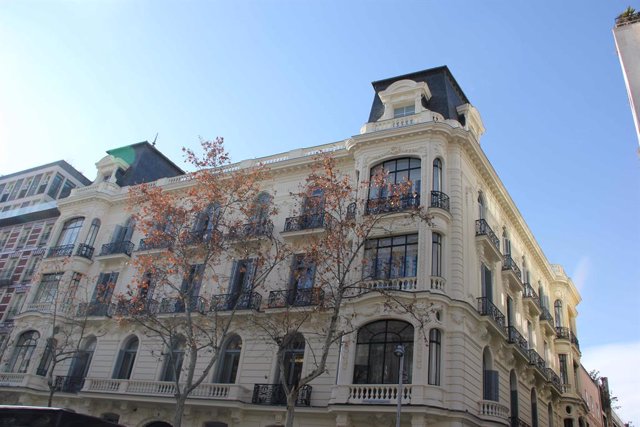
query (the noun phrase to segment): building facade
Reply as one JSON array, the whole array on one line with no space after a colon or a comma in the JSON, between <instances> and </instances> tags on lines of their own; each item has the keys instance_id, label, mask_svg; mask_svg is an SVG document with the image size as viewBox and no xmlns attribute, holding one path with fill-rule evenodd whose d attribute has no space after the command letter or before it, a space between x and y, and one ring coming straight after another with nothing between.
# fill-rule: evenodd
<instances>
[{"instance_id":1,"label":"building facade","mask_svg":"<svg viewBox=\"0 0 640 427\"><path fill-rule=\"evenodd\" d=\"M372 83L375 93L369 117L357 136L335 143L299 149L230 166L243 169L259 163L268 165L270 178L260 186L279 211L272 224L282 240L292 241L304 253L305 238L323 228L323 223L293 221L296 207L291 195L305 179L316 154L329 152L356 183L382 167L397 182L409 178L414 192L411 203L391 206L395 214L381 233L372 236L363 250L374 266L390 265L388 259L400 259L403 269L384 268L369 281L369 289L383 288L430 310L432 316L422 322L410 313L399 313L378 292L363 292L347 300L343 309L354 328L329 353L326 373L313 380L296 410L297 426L388 426L394 424L397 399L402 399L402 426L586 426L589 407L584 398L576 323L580 295L562 268L548 261L479 144L484 128L480 116L445 66ZM26 308L17 315L0 376L0 391L7 402L41 405L47 396L46 382L39 369L46 360L46 337L50 335L50 316L46 304L52 282L76 287L83 279L96 310L90 312L82 356L60 364L55 372L61 379L55 405L112 418L130 427L166 426L171 421L174 390L165 366L168 350L154 342L132 324L115 320L112 295L125 292L139 274L130 261L147 249L143 236L130 221L129 186L145 181L174 192L187 191L194 182L180 173L149 177L156 167L136 171L120 149L97 162L97 181L59 202L60 215L52 230L47 259L41 264L41 283L27 296ZM278 377L273 345L242 319L276 312L282 308L274 302L289 271L276 274L255 302L240 309L219 363L188 400L183 425L264 427L283 424L285 410L268 390L277 389ZM292 377L310 370L321 340L311 324L300 330L300 345L291 349ZM228 290L221 282L204 280L198 289L205 302ZM404 344L404 392L398 394L398 360L391 355L397 343ZM313 275L305 276L294 260L296 290L313 288ZM404 208L425 206L432 219L430 224L414 219ZM384 207L385 196L371 190L368 202ZM219 266L233 282L238 274L233 264ZM68 235L72 250L62 253L57 242ZM295 301L299 311L318 302L312 298ZM108 282L116 285L107 295L102 290Z\"/></svg>"},{"instance_id":2,"label":"building facade","mask_svg":"<svg viewBox=\"0 0 640 427\"><path fill-rule=\"evenodd\" d=\"M13 319L21 311L35 273L43 257L51 235L51 231L59 213L57 206L58 201L69 196L72 189L87 186L92 182L64 160L0 177L0 353L4 351L8 336L13 327Z\"/></svg>"},{"instance_id":3,"label":"building facade","mask_svg":"<svg viewBox=\"0 0 640 427\"><path fill-rule=\"evenodd\" d=\"M630 8L616 19L613 33L615 42L624 78L633 118L639 143L640 145L640 13Z\"/></svg>"}]
</instances>

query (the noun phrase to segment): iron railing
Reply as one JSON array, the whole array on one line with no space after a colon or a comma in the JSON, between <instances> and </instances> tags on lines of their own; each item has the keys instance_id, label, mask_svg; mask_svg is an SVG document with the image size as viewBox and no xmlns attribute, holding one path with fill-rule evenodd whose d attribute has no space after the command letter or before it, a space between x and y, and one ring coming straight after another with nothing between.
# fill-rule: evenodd
<instances>
[{"instance_id":1,"label":"iron railing","mask_svg":"<svg viewBox=\"0 0 640 427\"><path fill-rule=\"evenodd\" d=\"M438 191L431 191L430 207L439 208L448 211L450 210L450 201L449 196L442 192Z\"/></svg>"},{"instance_id":2,"label":"iron railing","mask_svg":"<svg viewBox=\"0 0 640 427\"><path fill-rule=\"evenodd\" d=\"M110 317L114 314L115 310L115 305L111 303L92 302L88 303L81 303L78 308L77 315L79 317L92 317L103 316Z\"/></svg>"},{"instance_id":3,"label":"iron railing","mask_svg":"<svg viewBox=\"0 0 640 427\"><path fill-rule=\"evenodd\" d=\"M271 291L269 295L268 306L270 308L299 307L306 306L316 306L322 304L324 297L324 291L319 288L310 288L306 289L296 289L276 291Z\"/></svg>"},{"instance_id":4,"label":"iron railing","mask_svg":"<svg viewBox=\"0 0 640 427\"><path fill-rule=\"evenodd\" d=\"M367 200L365 214L378 214L404 211L410 209L414 209L420 206L420 196L417 194L409 194L396 197L384 197Z\"/></svg>"},{"instance_id":5,"label":"iron railing","mask_svg":"<svg viewBox=\"0 0 640 427\"><path fill-rule=\"evenodd\" d=\"M257 237L270 236L273 232L273 223L270 221L255 221L231 228L229 231L229 236L234 239L240 239Z\"/></svg>"},{"instance_id":6,"label":"iron railing","mask_svg":"<svg viewBox=\"0 0 640 427\"><path fill-rule=\"evenodd\" d=\"M570 340L570 329L567 327L560 327L556 326L555 329L556 334L556 338L559 339Z\"/></svg>"},{"instance_id":7,"label":"iron railing","mask_svg":"<svg viewBox=\"0 0 640 427\"><path fill-rule=\"evenodd\" d=\"M253 392L252 401L253 404L264 405L286 405L287 401L284 387L280 384L255 384ZM305 385L300 388L295 402L296 406L310 406L312 387L308 385Z\"/></svg>"},{"instance_id":8,"label":"iron railing","mask_svg":"<svg viewBox=\"0 0 640 427\"><path fill-rule=\"evenodd\" d=\"M528 353L529 359L529 364L534 366L538 368L540 371L544 373L546 368L546 363L544 359L534 350L536 349L529 349Z\"/></svg>"},{"instance_id":9,"label":"iron railing","mask_svg":"<svg viewBox=\"0 0 640 427\"><path fill-rule=\"evenodd\" d=\"M478 305L477 309L479 313L483 316L489 316L501 329L505 329L505 317L503 313L486 297L477 298Z\"/></svg>"},{"instance_id":10,"label":"iron railing","mask_svg":"<svg viewBox=\"0 0 640 427\"><path fill-rule=\"evenodd\" d=\"M75 393L79 392L83 388L85 381L85 377L75 376L55 376L55 390L60 392Z\"/></svg>"},{"instance_id":11,"label":"iron railing","mask_svg":"<svg viewBox=\"0 0 640 427\"><path fill-rule=\"evenodd\" d=\"M78 248L76 252L76 255L86 259L91 260L93 256L95 248L86 244L79 244Z\"/></svg>"},{"instance_id":12,"label":"iron railing","mask_svg":"<svg viewBox=\"0 0 640 427\"><path fill-rule=\"evenodd\" d=\"M485 219L478 219L475 223L475 228L476 236L487 236L487 237L495 248L500 252L500 240L488 224Z\"/></svg>"},{"instance_id":13,"label":"iron railing","mask_svg":"<svg viewBox=\"0 0 640 427\"><path fill-rule=\"evenodd\" d=\"M515 326L507 326L507 336L508 334L507 340L509 343L516 344L517 348L526 356L528 357L528 342L516 328Z\"/></svg>"},{"instance_id":14,"label":"iron railing","mask_svg":"<svg viewBox=\"0 0 640 427\"><path fill-rule=\"evenodd\" d=\"M539 295L537 293L529 283L524 283L524 287L523 298L525 298L529 299L534 302L535 306L539 309L541 310L541 307Z\"/></svg>"},{"instance_id":15,"label":"iron railing","mask_svg":"<svg viewBox=\"0 0 640 427\"><path fill-rule=\"evenodd\" d=\"M323 213L307 214L301 215L299 216L286 218L284 232L297 231L318 228L324 228L326 224L327 220L326 215L322 212Z\"/></svg>"},{"instance_id":16,"label":"iron railing","mask_svg":"<svg viewBox=\"0 0 640 427\"><path fill-rule=\"evenodd\" d=\"M171 247L171 242L155 238L144 238L140 240L137 251L144 251L158 249L163 249Z\"/></svg>"},{"instance_id":17,"label":"iron railing","mask_svg":"<svg viewBox=\"0 0 640 427\"><path fill-rule=\"evenodd\" d=\"M99 256L110 255L123 254L129 256L131 256L134 246L133 242L127 241L117 241L119 242L114 242L103 245Z\"/></svg>"},{"instance_id":18,"label":"iron railing","mask_svg":"<svg viewBox=\"0 0 640 427\"><path fill-rule=\"evenodd\" d=\"M547 307L542 306L541 309L541 313L539 319L539 320L553 323L553 318L550 312Z\"/></svg>"},{"instance_id":19,"label":"iron railing","mask_svg":"<svg viewBox=\"0 0 640 427\"><path fill-rule=\"evenodd\" d=\"M563 392L563 386L562 381L558 375L551 368L547 367L545 370L545 373L549 383L551 383L554 388L559 392Z\"/></svg>"},{"instance_id":20,"label":"iron railing","mask_svg":"<svg viewBox=\"0 0 640 427\"><path fill-rule=\"evenodd\" d=\"M165 298L158 304L154 302L153 305L152 313L162 314L181 313L185 313L187 305L181 298ZM194 313L204 313L208 311L207 302L203 297L192 297L189 303L189 312Z\"/></svg>"},{"instance_id":21,"label":"iron railing","mask_svg":"<svg viewBox=\"0 0 640 427\"><path fill-rule=\"evenodd\" d=\"M516 275L519 280L521 280L522 275L521 271L519 267L516 263L511 256L511 255L508 254L503 256L503 263L502 270L505 271L511 271Z\"/></svg>"},{"instance_id":22,"label":"iron railing","mask_svg":"<svg viewBox=\"0 0 640 427\"><path fill-rule=\"evenodd\" d=\"M577 337L572 330L571 332L570 330L570 342L576 346L579 350L579 342Z\"/></svg>"},{"instance_id":23,"label":"iron railing","mask_svg":"<svg viewBox=\"0 0 640 427\"><path fill-rule=\"evenodd\" d=\"M262 297L259 293L251 292L252 293L230 294L225 294L213 295L212 298L210 308L211 311L251 310L259 311Z\"/></svg>"},{"instance_id":24,"label":"iron railing","mask_svg":"<svg viewBox=\"0 0 640 427\"><path fill-rule=\"evenodd\" d=\"M49 248L47 255L47 258L60 257L67 257L72 255L73 254L74 244L69 244L71 245L66 245L56 246Z\"/></svg>"}]
</instances>

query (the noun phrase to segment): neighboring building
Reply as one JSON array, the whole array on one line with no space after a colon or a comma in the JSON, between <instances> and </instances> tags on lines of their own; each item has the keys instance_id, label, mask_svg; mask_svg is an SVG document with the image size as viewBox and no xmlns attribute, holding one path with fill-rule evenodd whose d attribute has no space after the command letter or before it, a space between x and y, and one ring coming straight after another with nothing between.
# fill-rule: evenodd
<instances>
[{"instance_id":1,"label":"neighboring building","mask_svg":"<svg viewBox=\"0 0 640 427\"><path fill-rule=\"evenodd\" d=\"M578 376L578 378L580 393L588 408L588 412L584 418L583 422L585 427L604 427L604 416L601 399L601 395L599 383L593 379L582 365L580 365Z\"/></svg>"},{"instance_id":2,"label":"neighboring building","mask_svg":"<svg viewBox=\"0 0 640 427\"><path fill-rule=\"evenodd\" d=\"M640 143L640 12L636 12L632 8L628 8L625 12L620 15L616 20L613 32L618 53L626 86L635 126L639 143Z\"/></svg>"},{"instance_id":3,"label":"neighboring building","mask_svg":"<svg viewBox=\"0 0 640 427\"><path fill-rule=\"evenodd\" d=\"M374 82L375 95L369 118L358 135L347 140L238 163L233 168L249 167L260 162L270 167L269 180L263 183L262 190L270 193L280 212L273 222L283 240L296 238L302 252L305 237L318 232L318 224L288 229L295 205L290 195L306 177L316 154L330 151L355 181L382 167L394 178L411 177L416 194L410 206L420 203L433 215L433 226L414 219L399 207L390 233L381 233L370 240L365 253L372 265L384 264L392 256L402 260L403 270L371 281L371 287L402 285L401 297L416 298L416 304L433 307L426 345L415 316L385 311L379 295L370 292L348 299L346 309L355 328L329 356L328 372L315 379L296 415L297 426L391 426L397 401L398 361L391 356L394 343L404 343L408 381L403 394L402 426L527 426L580 427L590 411L580 386L580 354L576 325L580 296L561 266L550 264L479 144L484 128L480 116L445 66ZM173 414L173 389L162 361L168 349L153 353L144 350L156 345L132 324L110 320L109 299L126 288L138 274L130 261L138 255L136 243L144 237L133 226L127 206L128 186L146 180L145 174L159 170L155 166L140 172L128 166L121 148L98 162L98 179L91 186L73 191L70 197L60 202L60 217L52 231L51 257L41 268L47 276L38 289L49 289L49 281L71 283L79 277L91 278L89 291L99 294L106 284L115 282L115 289L101 295L100 303L106 308L91 313L90 337L85 340L83 357L60 365L56 373L63 378L55 404L96 415L106 414L131 427L166 426ZM233 329L236 334L206 383L188 400L184 426L281 426L285 409L259 397L264 383L278 383L273 347L246 323ZM5 373L0 373L0 391L5 401L31 405L43 404L46 386L36 367L43 362L50 325L46 306L41 305L41 292L31 292L11 336L16 344L4 354ZM292 354L292 375L299 375L312 365L316 341L308 338ZM238 312L238 323L259 311L281 310L270 303L274 292L282 291L282 281L272 280L262 292L262 304ZM194 181L170 174L165 178L154 176L156 187L185 192ZM204 300L222 292L219 284L208 280L198 288ZM63 242L74 247L64 253L58 245L73 229L73 239ZM380 327L386 331L377 342L370 337ZM384 200L373 191L369 196L379 207ZM165 158L155 159L178 175ZM233 278L230 264L218 269ZM65 259L62 271L56 260ZM318 331L305 329L302 336Z\"/></svg>"},{"instance_id":4,"label":"neighboring building","mask_svg":"<svg viewBox=\"0 0 640 427\"><path fill-rule=\"evenodd\" d=\"M20 312L35 273L48 245L52 228L59 214L57 206L58 200L66 198L70 195L72 189L88 185L92 182L63 160L0 177L0 355L7 342L7 337L13 326L13 318Z\"/></svg>"}]
</instances>

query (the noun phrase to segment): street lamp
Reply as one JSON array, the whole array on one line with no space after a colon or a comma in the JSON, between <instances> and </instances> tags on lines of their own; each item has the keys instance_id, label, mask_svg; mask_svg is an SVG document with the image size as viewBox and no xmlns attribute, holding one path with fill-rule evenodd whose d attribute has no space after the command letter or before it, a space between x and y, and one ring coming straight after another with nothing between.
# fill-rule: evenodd
<instances>
[{"instance_id":1,"label":"street lamp","mask_svg":"<svg viewBox=\"0 0 640 427\"><path fill-rule=\"evenodd\" d=\"M400 427L402 400L403 374L404 357L405 349L404 345L398 344L394 350L394 355L399 358L398 388L397 397L397 406L396 423L396 427Z\"/></svg>"}]
</instances>

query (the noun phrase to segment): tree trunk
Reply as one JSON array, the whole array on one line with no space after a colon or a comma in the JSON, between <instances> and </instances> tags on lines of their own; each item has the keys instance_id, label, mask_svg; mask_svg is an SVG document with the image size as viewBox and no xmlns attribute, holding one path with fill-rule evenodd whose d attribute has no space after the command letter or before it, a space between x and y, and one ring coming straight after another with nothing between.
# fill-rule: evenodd
<instances>
[{"instance_id":1,"label":"tree trunk","mask_svg":"<svg viewBox=\"0 0 640 427\"><path fill-rule=\"evenodd\" d=\"M53 376L53 369L55 368L55 364L54 367L50 368L50 370L47 377L47 381L49 388L49 393L47 406L52 408L53 397L56 390L55 380Z\"/></svg>"},{"instance_id":2,"label":"tree trunk","mask_svg":"<svg viewBox=\"0 0 640 427\"><path fill-rule=\"evenodd\" d=\"M174 417L173 422L173 427L181 427L182 419L184 412L186 401L187 396L183 393L179 394L181 395L176 396L176 405Z\"/></svg>"},{"instance_id":3,"label":"tree trunk","mask_svg":"<svg viewBox=\"0 0 640 427\"><path fill-rule=\"evenodd\" d=\"M54 386L50 386L49 389L49 393L47 406L50 407L52 407L52 403L54 394L55 392L55 388Z\"/></svg>"},{"instance_id":4,"label":"tree trunk","mask_svg":"<svg viewBox=\"0 0 640 427\"><path fill-rule=\"evenodd\" d=\"M292 387L288 396L287 397L287 405L286 418L285 427L293 427L294 423L295 409L295 404L297 399L298 389L297 387Z\"/></svg>"}]
</instances>

